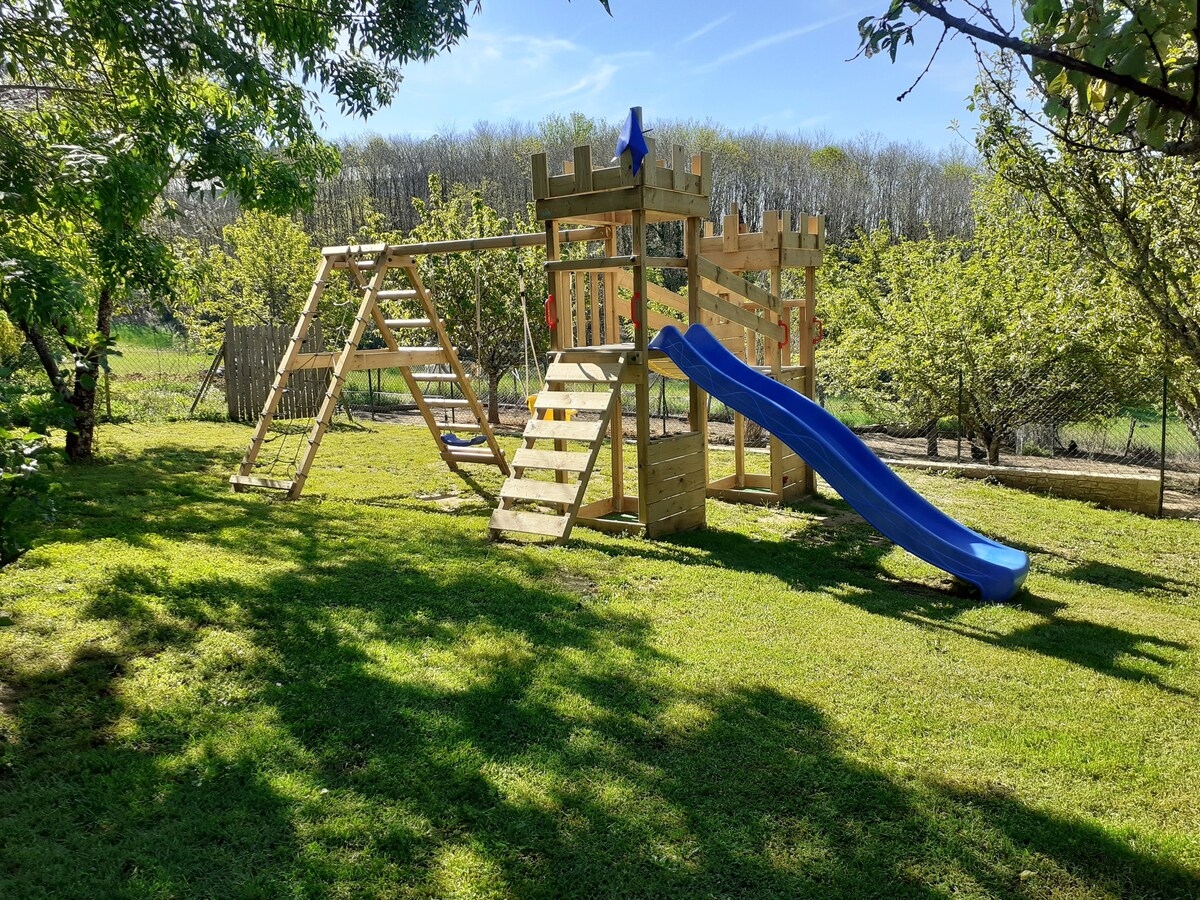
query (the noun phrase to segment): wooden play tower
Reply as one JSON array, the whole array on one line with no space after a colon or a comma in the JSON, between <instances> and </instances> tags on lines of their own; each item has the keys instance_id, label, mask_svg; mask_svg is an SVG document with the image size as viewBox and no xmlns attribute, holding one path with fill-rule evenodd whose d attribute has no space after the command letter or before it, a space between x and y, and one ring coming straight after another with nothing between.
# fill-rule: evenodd
<instances>
[{"instance_id":1,"label":"wooden play tower","mask_svg":"<svg viewBox=\"0 0 1200 900\"><path fill-rule=\"evenodd\" d=\"M708 396L689 380L686 431L652 436L650 372L683 378L671 359L650 347L650 332L702 322L733 354L773 378L813 397L815 279L824 248L824 224L821 216L802 216L795 228L788 213L764 212L762 231L748 234L734 205L724 215L720 234L705 220L710 210L712 160L708 152L689 156L677 145L666 160L656 158L653 140L646 139L649 153L637 171L627 150L614 165L595 167L590 146L576 147L560 174L550 175L546 153L532 158L532 185L542 232L405 245L375 244L324 248L315 283L280 363L250 444L230 483L234 489L271 488L299 497L348 379L358 370L399 369L444 461L453 470L464 462L496 466L506 477L488 527L493 538L518 533L565 540L576 525L654 537L704 526L706 497L761 504L791 501L813 491L813 475L804 462L773 437L768 442L769 465L751 466L747 422L733 415L733 472L714 477L710 471ZM519 446L510 462L499 444L415 262L422 254L474 252L545 245L546 317L551 336L550 359ZM264 449L293 372L312 369L330 372L321 407L297 448L289 477L276 477ZM316 348L312 327L331 277L346 275L361 297L340 348ZM683 256L661 257L647 253L649 232L662 223L682 223ZM669 290L651 273L672 269L685 271L686 295ZM783 271L803 270L803 298L783 298ZM626 459L636 453L636 477L626 478ZM474 446L465 446L457 432L475 433ZM607 470L608 484L598 478L590 494L594 473ZM383 347L362 350L365 338ZM453 422L436 415L458 412Z\"/></svg>"},{"instance_id":2,"label":"wooden play tower","mask_svg":"<svg viewBox=\"0 0 1200 900\"><path fill-rule=\"evenodd\" d=\"M516 532L565 539L577 523L602 530L642 533L652 537L704 526L706 496L741 502L770 503L790 500L812 491L812 473L796 455L771 438L769 475L746 472L746 423L734 416L734 473L712 481L709 476L707 396L689 381L687 432L652 438L649 371L682 378L671 360L649 347L650 332L669 325L706 324L737 356L811 397L814 335L815 277L825 243L822 217L803 217L796 231L786 213L766 212L762 233L746 233L732 207L718 236L703 222L710 209L711 159L707 152L688 157L681 146L674 146L669 160L655 158L653 141L646 139L651 152L636 173L628 150L614 166L594 167L590 146L577 147L559 175L550 175L545 153L533 156L533 189L538 219L545 223L548 297L545 308L553 345L545 382L489 524L493 536ZM562 259L561 228L573 225L605 229L602 256ZM684 255L656 258L647 254L648 227L661 222L683 222ZM587 500L589 482L607 445L611 487L606 496ZM782 299L782 271L788 267L805 270L803 299ZM686 297L650 280L653 270L686 269ZM621 386L632 386L635 444L625 446ZM637 452L636 488L626 490L625 450ZM742 277L749 272L768 272L769 290ZM618 256L619 229L627 229L629 254ZM799 360L793 365L793 333Z\"/></svg>"}]
</instances>

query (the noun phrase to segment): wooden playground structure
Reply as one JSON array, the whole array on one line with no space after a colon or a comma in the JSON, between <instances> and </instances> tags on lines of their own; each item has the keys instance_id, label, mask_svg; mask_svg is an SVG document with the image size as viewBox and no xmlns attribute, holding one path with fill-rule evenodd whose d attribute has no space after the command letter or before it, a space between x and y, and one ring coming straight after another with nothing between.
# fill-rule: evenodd
<instances>
[{"instance_id":1,"label":"wooden playground structure","mask_svg":"<svg viewBox=\"0 0 1200 900\"><path fill-rule=\"evenodd\" d=\"M710 479L707 395L689 381L687 431L652 437L649 371L680 379L683 373L663 354L648 347L651 331L702 322L735 354L771 377L813 397L815 281L825 245L823 217L803 215L795 228L787 212L766 211L761 232L747 233L734 206L723 217L721 233L704 221L710 209L712 159L708 152L689 156L677 145L668 158L657 159L652 139L646 138L650 153L636 173L628 150L611 166L595 167L590 146L576 147L560 174L550 175L546 153L532 159L533 195L545 232L411 245L362 245L325 248L313 288L278 368L252 440L230 484L236 490L264 486L299 496L350 373L371 368L399 369L449 468L468 462L495 465L507 476L488 526L493 537L515 532L565 540L575 525L655 536L704 527L706 497L758 504L791 501L813 491L813 474L800 458L774 438L769 441L769 475L747 472L746 421L734 414L733 474ZM552 338L549 363L519 447L509 462L499 446L413 258L423 254L467 252L545 244L548 295L544 309ZM292 372L331 368L327 392L289 480L256 475L260 453ZM330 276L343 269L362 295L340 352L302 352ZM647 255L648 228L663 221L683 223L684 251L678 258ZM587 500L588 485L606 447L611 485L605 496ZM652 269L686 270L686 294L676 293L650 280ZM783 270L804 270L803 298L783 299ZM634 441L623 440L622 384L632 386ZM421 318L389 318L385 310L396 304L422 310ZM603 255L564 258L563 247L573 242ZM459 398L421 391L432 382L457 386ZM372 324L385 344L382 349L359 349ZM440 422L434 412L451 408L466 415L469 421ZM636 453L636 485L626 485L626 453ZM446 434L475 432L475 446L464 446ZM627 230L629 253L618 256L622 228ZM418 334L432 344L412 347L403 339ZM745 278L747 273L765 273L766 288Z\"/></svg>"}]
</instances>

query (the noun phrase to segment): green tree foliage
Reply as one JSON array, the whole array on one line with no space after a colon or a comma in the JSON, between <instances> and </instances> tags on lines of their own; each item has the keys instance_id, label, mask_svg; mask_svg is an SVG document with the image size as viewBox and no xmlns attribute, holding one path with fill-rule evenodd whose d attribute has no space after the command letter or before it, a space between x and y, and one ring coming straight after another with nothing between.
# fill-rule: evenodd
<instances>
[{"instance_id":1,"label":"green tree foliage","mask_svg":"<svg viewBox=\"0 0 1200 900\"><path fill-rule=\"evenodd\" d=\"M542 248L510 249L476 253L436 254L419 257L420 272L462 358L475 361L486 375L489 390L488 421L499 423L498 397L501 378L524 361L525 338L518 265L525 275L526 312L538 354L544 353L550 342L544 319L545 282L541 265L545 257ZM458 184L446 191L437 176L430 176L428 201L413 199L420 221L407 237L412 242L458 240L540 230L539 224L531 219L515 222L502 217L481 199L486 185L475 191Z\"/></svg>"},{"instance_id":2,"label":"green tree foliage","mask_svg":"<svg viewBox=\"0 0 1200 900\"><path fill-rule=\"evenodd\" d=\"M1139 365L1149 358L1171 376L1171 395L1180 417L1200 442L1200 158L1145 152L1119 152L1130 147L1127 141L1107 135L1093 123L1075 122L1075 140L1039 141L1033 129L1016 121L1005 98L980 90L986 125L979 141L990 162L1004 178L1037 197L1053 213L1069 237L1120 290L1113 300L1126 318L1122 331L1151 329L1155 334L1130 351L1130 361Z\"/></svg>"},{"instance_id":3,"label":"green tree foliage","mask_svg":"<svg viewBox=\"0 0 1200 900\"><path fill-rule=\"evenodd\" d=\"M861 51L868 56L885 51L894 60L901 45L914 42L915 29L926 19L939 23L944 36L953 31L1017 55L1025 61L1024 72L1041 94L1043 114L1069 135L1073 121L1082 117L1135 145L1184 156L1200 152L1200 68L1197 63L1200 13L1194 0L1094 0L1085 3L1060 0L1027 0L995 10L987 0L891 0L885 12L860 20Z\"/></svg>"},{"instance_id":4,"label":"green tree foliage","mask_svg":"<svg viewBox=\"0 0 1200 900\"><path fill-rule=\"evenodd\" d=\"M24 343L24 338L19 329L13 325L4 312L0 309L0 369L11 366L16 362Z\"/></svg>"},{"instance_id":5,"label":"green tree foliage","mask_svg":"<svg viewBox=\"0 0 1200 900\"><path fill-rule=\"evenodd\" d=\"M873 411L930 431L941 417L957 414L959 377L963 386L963 426L996 465L1002 444L1021 424L1057 425L1087 417L1115 413L1124 392L1122 350L1113 339L1111 292L1102 290L1062 230L995 179L982 185L976 200L976 238L970 243L956 239L895 240L885 229L865 236L842 250L825 273L822 306L830 338L821 356L821 367L834 389L852 394ZM1099 395L1113 408L1096 404Z\"/></svg>"},{"instance_id":6,"label":"green tree foliage","mask_svg":"<svg viewBox=\"0 0 1200 900\"><path fill-rule=\"evenodd\" d=\"M12 430L0 424L0 569L16 560L29 548L37 529L53 518L52 490L56 487L43 470L50 452L46 436L37 433Z\"/></svg>"},{"instance_id":7,"label":"green tree foliage","mask_svg":"<svg viewBox=\"0 0 1200 900\"><path fill-rule=\"evenodd\" d=\"M167 187L229 193L249 207L286 212L308 201L318 180L336 171L337 153L319 137L311 119L316 87L329 92L343 111L365 116L391 98L403 63L430 58L465 34L468 3L458 0L280 4L272 0L175 2L171 0L12 0L0 16L0 65L6 76L0 113L0 257L5 275L0 304L36 347L48 330L71 348L75 364L65 372L51 352L38 352L53 387L74 411L74 431L68 438L68 454L77 459L91 454L96 375L105 362L112 313L134 290L161 297L167 292L171 254L145 227ZM77 235L81 241L78 278L50 236Z\"/></svg>"},{"instance_id":8,"label":"green tree foliage","mask_svg":"<svg viewBox=\"0 0 1200 900\"><path fill-rule=\"evenodd\" d=\"M217 246L204 250L191 243L180 248L181 266L178 310L190 333L200 336L208 347L214 348L221 343L225 321L231 317L236 324L255 324L290 325L295 322L307 298L320 254L303 228L291 217L263 211L247 210L232 224L223 229L224 246Z\"/></svg>"}]
</instances>

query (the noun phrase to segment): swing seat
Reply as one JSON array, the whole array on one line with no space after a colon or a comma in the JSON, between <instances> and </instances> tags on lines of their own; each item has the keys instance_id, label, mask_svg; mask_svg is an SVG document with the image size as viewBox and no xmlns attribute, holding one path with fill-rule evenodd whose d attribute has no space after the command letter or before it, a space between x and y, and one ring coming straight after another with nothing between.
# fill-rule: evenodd
<instances>
[{"instance_id":1,"label":"swing seat","mask_svg":"<svg viewBox=\"0 0 1200 900\"><path fill-rule=\"evenodd\" d=\"M485 443L487 439L485 435L476 435L468 439L461 438L453 434L445 434L441 436L442 442L448 446L461 447L470 447Z\"/></svg>"}]
</instances>

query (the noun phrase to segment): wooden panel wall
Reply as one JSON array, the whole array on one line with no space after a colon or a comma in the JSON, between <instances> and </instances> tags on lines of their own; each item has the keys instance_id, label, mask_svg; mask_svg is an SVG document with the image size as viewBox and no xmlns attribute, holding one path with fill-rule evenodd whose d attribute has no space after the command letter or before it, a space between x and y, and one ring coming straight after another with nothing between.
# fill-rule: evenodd
<instances>
[{"instance_id":1,"label":"wooden panel wall","mask_svg":"<svg viewBox=\"0 0 1200 900\"><path fill-rule=\"evenodd\" d=\"M280 363L291 339L292 325L236 325L227 320L225 332L224 376L226 388L228 417L231 421L251 423L256 422L263 408ZM308 371L293 371L275 413L275 419L310 419L316 416L328 383L329 369ZM315 323L301 350L314 352L321 350L321 335L319 323Z\"/></svg>"},{"instance_id":2,"label":"wooden panel wall","mask_svg":"<svg viewBox=\"0 0 1200 900\"><path fill-rule=\"evenodd\" d=\"M705 445L703 433L695 432L650 439L647 445L647 535L653 537L703 527L705 523Z\"/></svg>"}]
</instances>

